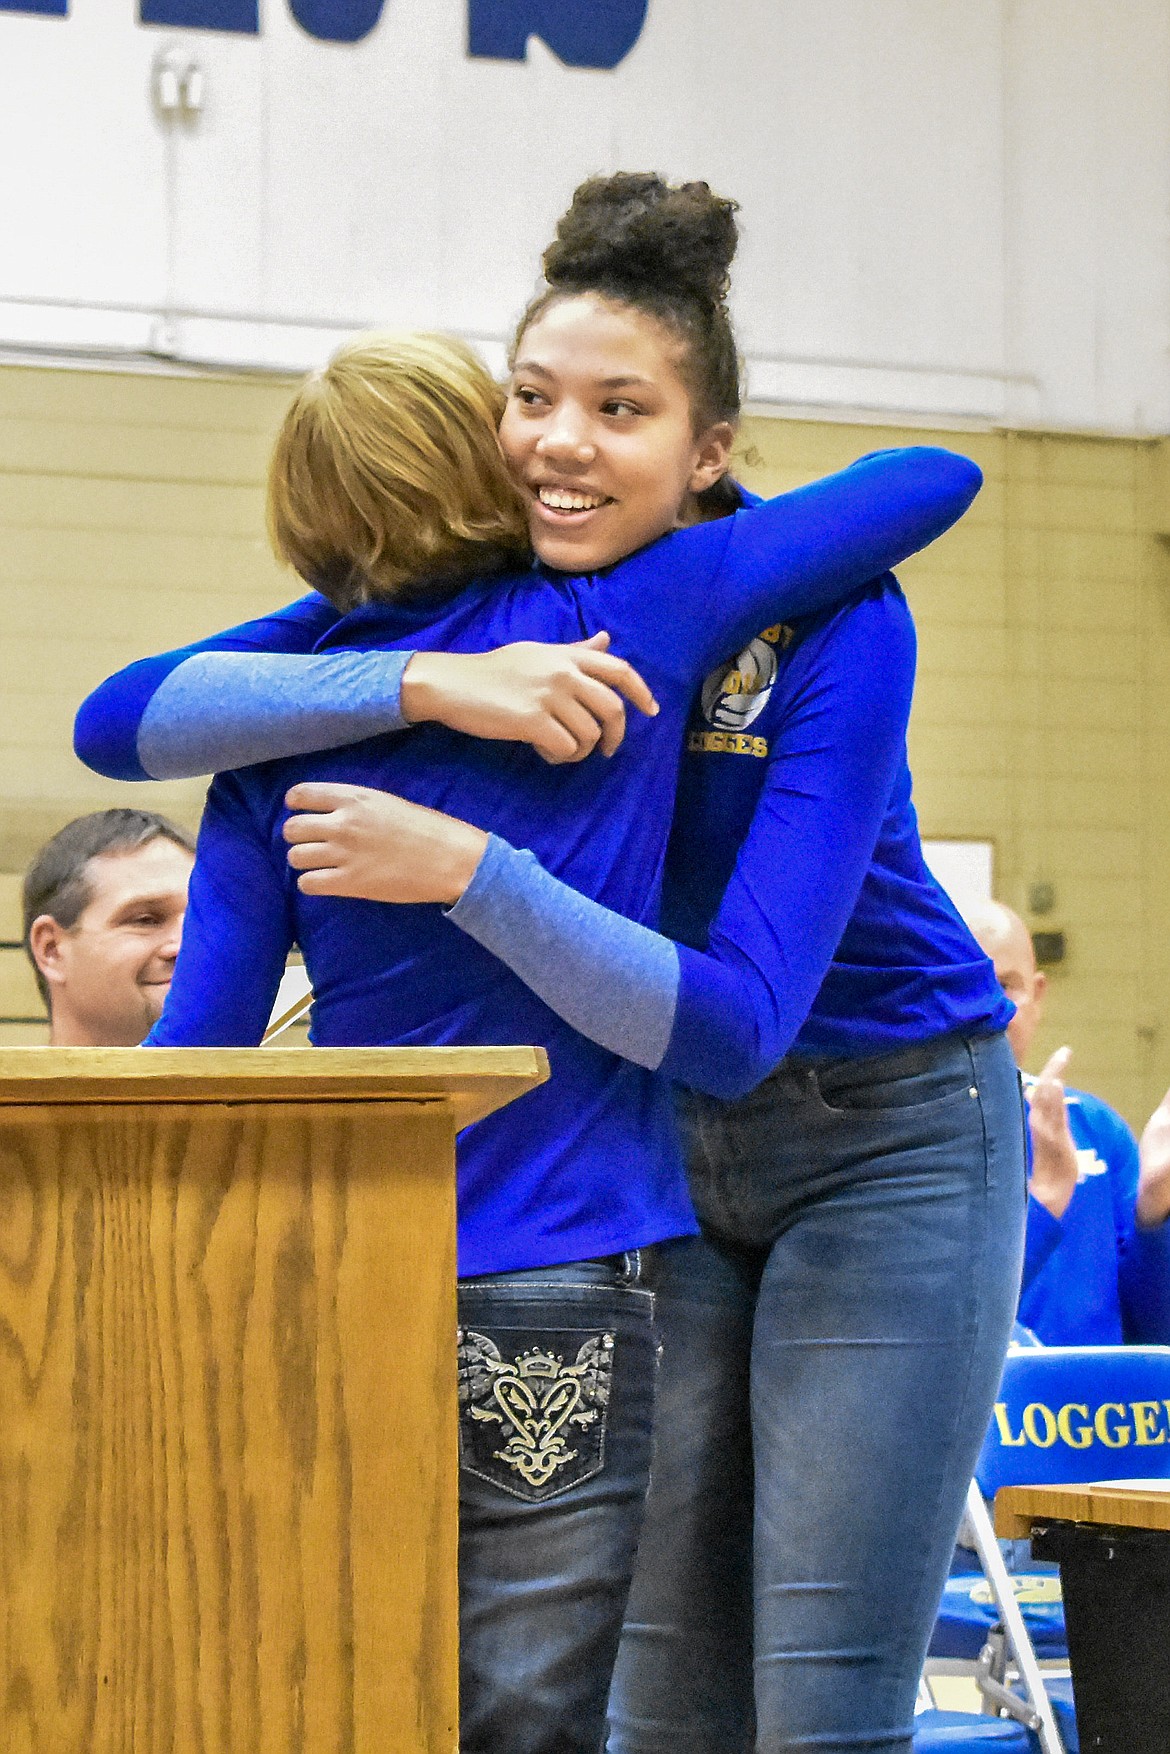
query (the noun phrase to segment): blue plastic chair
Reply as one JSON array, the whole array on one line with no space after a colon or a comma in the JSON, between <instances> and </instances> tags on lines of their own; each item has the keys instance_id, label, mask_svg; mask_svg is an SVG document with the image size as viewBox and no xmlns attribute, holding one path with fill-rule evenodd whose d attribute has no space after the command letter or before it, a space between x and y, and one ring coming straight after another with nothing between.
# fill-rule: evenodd
<instances>
[{"instance_id":1,"label":"blue plastic chair","mask_svg":"<svg viewBox=\"0 0 1170 1754\"><path fill-rule=\"evenodd\" d=\"M991 1754L1035 1754L1037 1746L1035 1739L1023 1725L1009 1719L944 1711L931 1710L919 1714L915 1720L913 1745L915 1754L975 1754L985 1749Z\"/></svg>"},{"instance_id":2,"label":"blue plastic chair","mask_svg":"<svg viewBox=\"0 0 1170 1754\"><path fill-rule=\"evenodd\" d=\"M930 1645L930 1659L973 1664L1001 1619L994 1593L981 1568L969 1573L961 1573L947 1578ZM1037 1656L1046 1662L1068 1659L1059 1575L1055 1567L1047 1571L1010 1571L1011 1585Z\"/></svg>"},{"instance_id":3,"label":"blue plastic chair","mask_svg":"<svg viewBox=\"0 0 1170 1754\"><path fill-rule=\"evenodd\" d=\"M914 1754L979 1754L982 1749L991 1754L1038 1754L1040 1744L1036 1734L1014 1719L955 1712L931 1710L919 1714L914 1725ZM1063 1679L1048 1683L1049 1698L1068 1754L1080 1754L1070 1681Z\"/></svg>"},{"instance_id":4,"label":"blue plastic chair","mask_svg":"<svg viewBox=\"0 0 1170 1754\"><path fill-rule=\"evenodd\" d=\"M1170 1346L1060 1347L1013 1349L1008 1354L993 1417L974 1475L987 1500L1005 1485L1072 1484L1131 1478L1170 1478Z\"/></svg>"},{"instance_id":5,"label":"blue plastic chair","mask_svg":"<svg viewBox=\"0 0 1170 1754\"><path fill-rule=\"evenodd\" d=\"M1080 1754L1079 1734L1077 1728L1071 1678L1046 1679L1047 1692L1068 1754Z\"/></svg>"},{"instance_id":6,"label":"blue plastic chair","mask_svg":"<svg viewBox=\"0 0 1170 1754\"><path fill-rule=\"evenodd\" d=\"M1072 1484L1137 1477L1170 1478L1170 1347L1030 1348L1009 1351L994 1415L968 1496L966 1521L984 1577L949 1579L942 1613L931 1648L931 1659L969 1659L975 1636L986 1640L975 1664L976 1679L991 1710L1006 1710L1034 1735L1041 1754L1071 1754L1077 1745L1071 1691L1046 1682L1037 1659L1063 1653L1063 1613L1057 1614L1050 1573L1009 1574L986 1505L1003 1485ZM988 1719L970 1718L973 1738L982 1726ZM1016 1686L1008 1685L1007 1656L1015 1670Z\"/></svg>"}]
</instances>

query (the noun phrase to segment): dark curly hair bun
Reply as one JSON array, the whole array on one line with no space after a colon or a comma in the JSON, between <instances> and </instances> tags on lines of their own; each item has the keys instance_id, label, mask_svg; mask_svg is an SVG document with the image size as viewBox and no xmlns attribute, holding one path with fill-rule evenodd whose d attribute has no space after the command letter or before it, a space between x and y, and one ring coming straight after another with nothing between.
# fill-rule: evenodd
<instances>
[{"instance_id":1,"label":"dark curly hair bun","mask_svg":"<svg viewBox=\"0 0 1170 1754\"><path fill-rule=\"evenodd\" d=\"M704 181L672 186L656 173L622 173L589 179L579 186L542 261L548 286L561 291L595 290L619 296L658 293L719 307L725 301L729 286L729 269L737 248L736 201L715 195Z\"/></svg>"},{"instance_id":2,"label":"dark curly hair bun","mask_svg":"<svg viewBox=\"0 0 1170 1754\"><path fill-rule=\"evenodd\" d=\"M715 195L704 181L673 186L656 173L623 172L589 179L579 186L543 258L546 283L522 315L513 344L512 359L527 328L558 300L591 293L626 304L660 322L682 345L679 368L688 383L696 432L718 421L737 421L741 405L740 363L728 308L729 270L738 245L737 202Z\"/></svg>"}]
</instances>

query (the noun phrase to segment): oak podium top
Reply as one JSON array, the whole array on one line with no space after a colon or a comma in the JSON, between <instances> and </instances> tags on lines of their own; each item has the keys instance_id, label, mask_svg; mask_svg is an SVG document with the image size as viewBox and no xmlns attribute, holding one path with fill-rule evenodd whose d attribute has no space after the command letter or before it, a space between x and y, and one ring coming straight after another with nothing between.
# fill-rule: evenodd
<instances>
[{"instance_id":1,"label":"oak podium top","mask_svg":"<svg viewBox=\"0 0 1170 1754\"><path fill-rule=\"evenodd\" d=\"M0 1106L161 1102L183 1103L332 1102L433 1102L449 1104L459 1128L488 1115L549 1078L546 1051L537 1047L173 1048L61 1048L33 1046L0 1049Z\"/></svg>"},{"instance_id":2,"label":"oak podium top","mask_svg":"<svg viewBox=\"0 0 1170 1754\"><path fill-rule=\"evenodd\" d=\"M1170 1478L1163 1481L1115 1481L1096 1484L1021 1486L1003 1487L995 1497L995 1531L1004 1538L1026 1538L1035 1523L1065 1522L1170 1532Z\"/></svg>"}]
</instances>

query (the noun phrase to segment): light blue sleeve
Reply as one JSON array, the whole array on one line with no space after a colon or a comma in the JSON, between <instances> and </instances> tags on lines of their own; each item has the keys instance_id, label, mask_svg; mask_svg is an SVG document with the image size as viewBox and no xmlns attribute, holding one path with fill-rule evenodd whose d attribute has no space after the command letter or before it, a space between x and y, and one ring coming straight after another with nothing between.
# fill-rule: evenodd
<instances>
[{"instance_id":1,"label":"light blue sleeve","mask_svg":"<svg viewBox=\"0 0 1170 1754\"><path fill-rule=\"evenodd\" d=\"M404 651L332 652L313 655L212 651L194 654L169 672L149 700L138 729L137 750L142 769L153 779L171 779L241 767L314 750L327 750L405 727L400 702L402 675L413 653Z\"/></svg>"},{"instance_id":2,"label":"light blue sleeve","mask_svg":"<svg viewBox=\"0 0 1170 1754\"><path fill-rule=\"evenodd\" d=\"M652 1070L660 1066L671 1040L679 983L679 954L674 942L586 897L548 873L530 852L518 850L493 834L470 884L446 917L508 965L551 1009L585 1036L626 1059Z\"/></svg>"},{"instance_id":3,"label":"light blue sleeve","mask_svg":"<svg viewBox=\"0 0 1170 1754\"><path fill-rule=\"evenodd\" d=\"M133 662L95 688L79 707L74 726L74 750L81 761L105 777L138 782L152 777L141 764L138 741L142 718L158 688L173 671L197 654L214 651L251 654L310 653L338 619L338 610L318 592L312 591L286 606L193 643ZM185 764L171 771L181 775L196 775L205 769ZM243 764L227 760L216 764L224 769Z\"/></svg>"}]
</instances>

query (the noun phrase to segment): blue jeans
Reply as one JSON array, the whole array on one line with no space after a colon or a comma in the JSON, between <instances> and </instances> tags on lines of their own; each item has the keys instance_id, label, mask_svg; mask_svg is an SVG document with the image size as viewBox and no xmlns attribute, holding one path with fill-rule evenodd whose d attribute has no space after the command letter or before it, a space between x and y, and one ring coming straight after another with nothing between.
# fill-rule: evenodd
<instances>
[{"instance_id":1,"label":"blue jeans","mask_svg":"<svg viewBox=\"0 0 1170 1754\"><path fill-rule=\"evenodd\" d=\"M460 1524L461 1754L598 1754L604 1742L606 1701L633 1569L649 1477L656 1355L650 1275L656 1250L642 1250L605 1260L464 1280L459 1284Z\"/></svg>"},{"instance_id":2,"label":"blue jeans","mask_svg":"<svg viewBox=\"0 0 1170 1754\"><path fill-rule=\"evenodd\" d=\"M692 1190L705 1235L664 1246L658 1267L657 1314L661 1353L653 1482L611 1701L610 1754L828 1754L909 1754L916 1685L970 1480L994 1399L1016 1305L1025 1205L1023 1118L1018 1078L1005 1040L949 1037L892 1055L854 1062L786 1062L749 1097L733 1105L689 1099Z\"/></svg>"}]
</instances>

